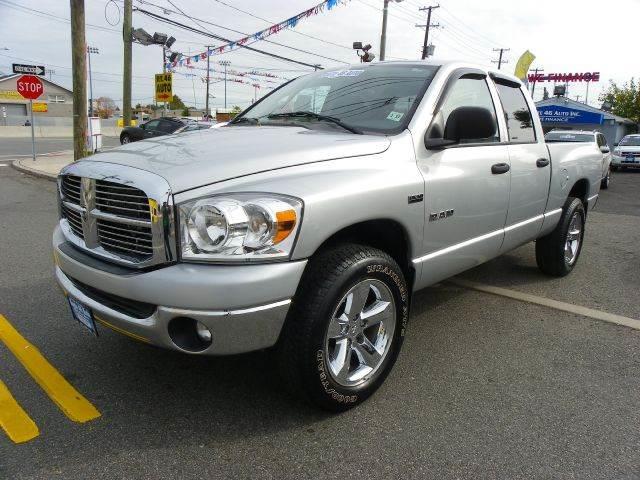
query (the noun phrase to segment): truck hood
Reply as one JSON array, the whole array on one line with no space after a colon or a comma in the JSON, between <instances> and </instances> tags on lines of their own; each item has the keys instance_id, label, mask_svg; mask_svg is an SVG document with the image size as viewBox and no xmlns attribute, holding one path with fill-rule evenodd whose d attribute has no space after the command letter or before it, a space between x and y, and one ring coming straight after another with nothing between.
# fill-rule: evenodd
<instances>
[{"instance_id":1,"label":"truck hood","mask_svg":"<svg viewBox=\"0 0 640 480\"><path fill-rule=\"evenodd\" d=\"M313 130L292 126L234 126L222 128L195 131L136 142L87 158L82 162L101 162L128 166L156 173L166 179L174 193L217 182L256 173L315 162L381 153L391 145L389 139L383 136L361 135L323 130Z\"/></svg>"},{"instance_id":2,"label":"truck hood","mask_svg":"<svg viewBox=\"0 0 640 480\"><path fill-rule=\"evenodd\" d=\"M621 154L627 153L640 153L640 146L618 146L613 148L615 149L613 150L620 151Z\"/></svg>"}]
</instances>

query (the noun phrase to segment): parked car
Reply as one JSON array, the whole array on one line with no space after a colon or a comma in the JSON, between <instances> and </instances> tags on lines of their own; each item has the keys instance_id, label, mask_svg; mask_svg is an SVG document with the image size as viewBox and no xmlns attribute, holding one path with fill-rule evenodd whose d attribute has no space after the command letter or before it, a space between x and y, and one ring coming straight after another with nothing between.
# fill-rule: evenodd
<instances>
[{"instance_id":1,"label":"parked car","mask_svg":"<svg viewBox=\"0 0 640 480\"><path fill-rule=\"evenodd\" d=\"M640 168L640 134L632 134L624 137L614 149L612 160L612 169L614 170L630 168Z\"/></svg>"},{"instance_id":2,"label":"parked car","mask_svg":"<svg viewBox=\"0 0 640 480\"><path fill-rule=\"evenodd\" d=\"M123 145L132 142L149 138L152 138L173 133L178 129L184 126L185 122L180 119L172 118L160 118L158 119L154 119L134 127L132 126L124 127L120 135L120 143Z\"/></svg>"},{"instance_id":3,"label":"parked car","mask_svg":"<svg viewBox=\"0 0 640 480\"><path fill-rule=\"evenodd\" d=\"M214 127L215 123L198 121L200 122L191 122L184 125L173 132L175 134L192 131L210 129Z\"/></svg>"},{"instance_id":4,"label":"parked car","mask_svg":"<svg viewBox=\"0 0 640 480\"><path fill-rule=\"evenodd\" d=\"M580 142L595 143L603 155L601 159L602 170L601 189L608 189L611 179L611 169L612 157L611 150L605 137L602 133L594 131L562 130L553 130L545 135L545 139L547 143L551 143L566 142L571 143Z\"/></svg>"},{"instance_id":5,"label":"parked car","mask_svg":"<svg viewBox=\"0 0 640 480\"><path fill-rule=\"evenodd\" d=\"M60 221L53 234L56 279L68 299L73 317L93 331L104 326L143 342L194 355L226 355L274 347L284 385L295 394L327 410L342 411L359 404L373 394L391 371L406 337L412 293L534 240L538 268L552 276L567 276L577 264L583 244L587 214L596 205L601 181L600 151L594 142L546 144L535 105L520 81L509 74L464 63L406 62L363 64L319 71L293 80L259 100L226 126L203 135L172 135L153 145L136 143L72 163L59 174Z\"/></svg>"}]
</instances>

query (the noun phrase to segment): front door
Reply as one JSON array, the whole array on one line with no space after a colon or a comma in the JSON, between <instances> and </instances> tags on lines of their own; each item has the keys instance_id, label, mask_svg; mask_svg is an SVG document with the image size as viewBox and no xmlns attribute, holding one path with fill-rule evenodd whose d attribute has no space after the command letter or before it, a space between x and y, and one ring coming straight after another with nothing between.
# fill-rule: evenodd
<instances>
[{"instance_id":1,"label":"front door","mask_svg":"<svg viewBox=\"0 0 640 480\"><path fill-rule=\"evenodd\" d=\"M503 229L507 213L510 183L509 160L507 146L500 143L500 135L498 130L493 137L479 140L467 145L463 143L439 150L418 150L418 165L425 179L425 224L422 256L415 262L423 264L421 286L428 285L477 265L497 255L503 239ZM491 111L497 124L494 104L486 76L473 74L450 80L453 84L446 88L446 95L434 119L431 130L436 123L446 126L450 113L459 107L481 107ZM503 166L501 170L495 169L496 164Z\"/></svg>"}]
</instances>

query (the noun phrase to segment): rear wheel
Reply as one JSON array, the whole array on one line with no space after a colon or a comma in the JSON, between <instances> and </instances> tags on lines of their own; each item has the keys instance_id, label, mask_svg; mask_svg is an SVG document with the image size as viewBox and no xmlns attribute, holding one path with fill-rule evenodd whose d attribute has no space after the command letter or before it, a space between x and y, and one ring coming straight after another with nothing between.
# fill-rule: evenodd
<instances>
[{"instance_id":1,"label":"rear wheel","mask_svg":"<svg viewBox=\"0 0 640 480\"><path fill-rule=\"evenodd\" d=\"M555 276L565 276L573 269L580 255L584 237L585 211L581 199L569 197L566 202L559 222L554 231L536 241L536 259L538 266L544 273Z\"/></svg>"},{"instance_id":2,"label":"rear wheel","mask_svg":"<svg viewBox=\"0 0 640 480\"><path fill-rule=\"evenodd\" d=\"M329 249L312 258L297 293L278 345L279 367L286 386L295 394L320 407L332 411L344 411L364 401L380 387L393 366L401 347L408 319L408 291L402 270L390 256L380 250L361 245L347 244Z\"/></svg>"}]
</instances>

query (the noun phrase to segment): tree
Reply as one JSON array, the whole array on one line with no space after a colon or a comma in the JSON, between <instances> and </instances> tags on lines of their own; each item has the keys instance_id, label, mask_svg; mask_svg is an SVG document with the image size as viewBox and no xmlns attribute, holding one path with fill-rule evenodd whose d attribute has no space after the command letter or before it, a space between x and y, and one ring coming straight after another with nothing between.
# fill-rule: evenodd
<instances>
[{"instance_id":1,"label":"tree","mask_svg":"<svg viewBox=\"0 0 640 480\"><path fill-rule=\"evenodd\" d=\"M600 95L599 100L603 102L607 102L611 107L611 112L616 115L630 119L636 122L640 122L640 83L636 82L634 78L630 78L632 79L620 86L611 80L608 89Z\"/></svg>"},{"instance_id":2,"label":"tree","mask_svg":"<svg viewBox=\"0 0 640 480\"><path fill-rule=\"evenodd\" d=\"M110 118L115 112L117 107L114 100L109 97L103 97L105 96L97 98L95 101L96 103L95 114L101 118Z\"/></svg>"},{"instance_id":3,"label":"tree","mask_svg":"<svg viewBox=\"0 0 640 480\"><path fill-rule=\"evenodd\" d=\"M178 95L173 95L173 99L169 104L169 109L174 110L182 110L187 107L185 105Z\"/></svg>"},{"instance_id":4,"label":"tree","mask_svg":"<svg viewBox=\"0 0 640 480\"><path fill-rule=\"evenodd\" d=\"M232 107L230 114L230 118L235 118L242 110L243 109L239 106L236 105Z\"/></svg>"},{"instance_id":5,"label":"tree","mask_svg":"<svg viewBox=\"0 0 640 480\"><path fill-rule=\"evenodd\" d=\"M185 106L183 110L182 111L182 116L183 116L187 117L191 115L190 114L189 108Z\"/></svg>"}]
</instances>

